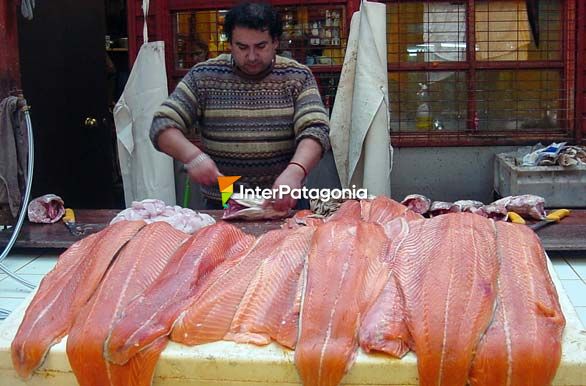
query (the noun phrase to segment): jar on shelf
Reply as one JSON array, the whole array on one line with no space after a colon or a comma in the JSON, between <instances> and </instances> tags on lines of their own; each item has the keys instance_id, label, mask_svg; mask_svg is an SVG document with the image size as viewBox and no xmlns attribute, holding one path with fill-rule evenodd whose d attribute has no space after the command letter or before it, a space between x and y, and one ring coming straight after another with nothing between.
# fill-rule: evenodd
<instances>
[{"instance_id":1,"label":"jar on shelf","mask_svg":"<svg viewBox=\"0 0 586 386\"><path fill-rule=\"evenodd\" d=\"M332 19L332 25L335 26L339 26L340 24L340 13L337 11L332 11L331 15Z\"/></svg>"}]
</instances>

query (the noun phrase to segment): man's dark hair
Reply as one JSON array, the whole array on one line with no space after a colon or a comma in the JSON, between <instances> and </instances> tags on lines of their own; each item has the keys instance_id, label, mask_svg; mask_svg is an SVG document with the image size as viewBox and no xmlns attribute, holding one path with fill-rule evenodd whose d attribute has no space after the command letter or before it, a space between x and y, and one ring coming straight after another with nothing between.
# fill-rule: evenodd
<instances>
[{"instance_id":1,"label":"man's dark hair","mask_svg":"<svg viewBox=\"0 0 586 386\"><path fill-rule=\"evenodd\" d=\"M283 31L281 21L278 13L274 7L267 3L254 3L246 2L238 5L231 9L226 15L224 25L224 30L230 43L232 40L232 34L235 27L242 27L262 31L268 30L272 39L280 39Z\"/></svg>"}]
</instances>

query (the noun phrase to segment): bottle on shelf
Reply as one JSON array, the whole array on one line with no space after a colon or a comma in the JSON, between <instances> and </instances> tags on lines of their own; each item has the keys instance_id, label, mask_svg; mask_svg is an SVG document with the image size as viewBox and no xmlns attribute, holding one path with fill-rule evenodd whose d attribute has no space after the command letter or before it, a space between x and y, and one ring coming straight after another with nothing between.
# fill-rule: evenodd
<instances>
[{"instance_id":1,"label":"bottle on shelf","mask_svg":"<svg viewBox=\"0 0 586 386\"><path fill-rule=\"evenodd\" d=\"M432 118L430 109L429 104L429 99L428 86L423 83L419 83L420 88L417 93L418 105L415 118L416 128L417 131L430 131L432 124Z\"/></svg>"}]
</instances>

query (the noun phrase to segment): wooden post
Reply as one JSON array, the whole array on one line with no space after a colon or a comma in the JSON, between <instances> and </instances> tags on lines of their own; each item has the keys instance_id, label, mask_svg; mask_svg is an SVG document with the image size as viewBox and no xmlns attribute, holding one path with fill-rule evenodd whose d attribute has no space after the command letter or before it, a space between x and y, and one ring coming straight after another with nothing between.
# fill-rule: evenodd
<instances>
[{"instance_id":1,"label":"wooden post","mask_svg":"<svg viewBox=\"0 0 586 386\"><path fill-rule=\"evenodd\" d=\"M577 71L576 90L576 141L578 144L582 144L586 143L586 43L583 38L579 38L577 40L577 63L576 67ZM577 4L577 37L581 36L583 37L586 32L586 4L580 0Z\"/></svg>"},{"instance_id":2,"label":"wooden post","mask_svg":"<svg viewBox=\"0 0 586 386\"><path fill-rule=\"evenodd\" d=\"M4 36L0 41L0 100L9 95L10 91L21 87L20 76L20 69L18 39L17 16L20 17L17 13L17 4L18 0L6 0L0 2L0 36Z\"/></svg>"}]
</instances>

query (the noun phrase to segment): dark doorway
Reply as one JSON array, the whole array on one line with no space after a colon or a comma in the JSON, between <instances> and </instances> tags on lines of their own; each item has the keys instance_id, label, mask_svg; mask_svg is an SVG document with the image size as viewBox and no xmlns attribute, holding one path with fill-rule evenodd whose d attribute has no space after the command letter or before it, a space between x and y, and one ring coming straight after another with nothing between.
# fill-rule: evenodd
<instances>
[{"instance_id":1,"label":"dark doorway","mask_svg":"<svg viewBox=\"0 0 586 386\"><path fill-rule=\"evenodd\" d=\"M22 87L31 109L31 114L35 138L35 167L33 185L33 197L48 193L55 193L64 199L66 206L76 208L123 208L123 195L118 179L118 166L115 155L115 134L108 109L107 86L107 65L105 47L105 19L104 0L67 1L56 0L48 2L37 2L32 21L19 18L19 29Z\"/></svg>"}]
</instances>

